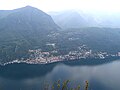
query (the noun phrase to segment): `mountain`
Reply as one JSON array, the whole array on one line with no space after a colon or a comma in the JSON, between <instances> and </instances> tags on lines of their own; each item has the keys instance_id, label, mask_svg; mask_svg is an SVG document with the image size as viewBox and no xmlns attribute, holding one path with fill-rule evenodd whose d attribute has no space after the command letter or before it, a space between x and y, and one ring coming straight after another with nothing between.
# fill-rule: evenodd
<instances>
[{"instance_id":1,"label":"mountain","mask_svg":"<svg viewBox=\"0 0 120 90\"><path fill-rule=\"evenodd\" d=\"M70 52L78 50L79 47L86 46L82 51L90 49L94 52L100 53L101 52L108 52L109 54L114 53L112 54L117 54L120 50L119 45L120 47L120 28L100 28L103 27L98 24L104 24L102 18L95 18L95 16L87 15L83 13L73 12L75 11L59 14L61 13L51 13L56 17L52 17L40 10L36 8L29 6L25 7L13 10L0 10L0 64L2 64L15 60L23 60L21 61L28 60L36 60L35 57L39 58L44 57L44 58L48 57L45 52L49 53L50 58L54 56L55 56L56 59L56 56L66 55ZM59 24L55 21L55 23L53 20L59 20ZM93 25L97 27L89 27ZM63 29L59 28L60 25Z\"/></svg>"},{"instance_id":2,"label":"mountain","mask_svg":"<svg viewBox=\"0 0 120 90\"><path fill-rule=\"evenodd\" d=\"M100 27L115 28L120 28L119 24L120 26L120 13L114 13L98 12L85 12L78 10L68 10L68 11L52 12L47 13L50 14L55 22L62 28L65 29L71 28L75 28L90 27L98 27L102 28Z\"/></svg>"},{"instance_id":3,"label":"mountain","mask_svg":"<svg viewBox=\"0 0 120 90\"><path fill-rule=\"evenodd\" d=\"M88 46L91 50L99 52L106 52L116 54L118 52L120 52L120 28L105 28L91 27L87 27L85 28L81 28L69 29L62 31L60 35L58 37L59 42L58 43L59 47L63 47L61 48L60 49L65 52L65 51L69 50L68 51L73 48L79 47L81 44L84 45Z\"/></svg>"},{"instance_id":4,"label":"mountain","mask_svg":"<svg viewBox=\"0 0 120 90\"><path fill-rule=\"evenodd\" d=\"M44 31L45 33L45 30L49 32L49 31L53 31L57 28L59 28L54 22L50 16L40 10L36 8L34 8L30 6L27 6L25 7L11 11L9 12L8 10L8 14L7 12L2 12L7 14L5 14L4 16L4 14L0 17L2 17L0 21L1 26L0 28L4 28L8 30L8 29L13 30L11 29L16 29L16 28L24 31L26 28L29 32L32 28L32 31L35 31L36 30L40 32ZM17 31L19 31L18 29Z\"/></svg>"},{"instance_id":5,"label":"mountain","mask_svg":"<svg viewBox=\"0 0 120 90\"><path fill-rule=\"evenodd\" d=\"M28 50L32 48L43 47L44 47L43 44L45 44L48 39L47 40L47 35L56 31L60 30L61 29L57 26L49 15L38 9L30 6L27 6L25 7L13 10L1 10L0 13L0 61L2 62L6 62L8 59L8 61L17 59L22 57L26 58L28 54Z\"/></svg>"},{"instance_id":6,"label":"mountain","mask_svg":"<svg viewBox=\"0 0 120 90\"><path fill-rule=\"evenodd\" d=\"M71 11L66 11L54 13L48 13L51 15L53 19L60 27L64 29L65 28L79 28L88 26L88 23L86 19L76 11L73 11L69 10Z\"/></svg>"}]
</instances>

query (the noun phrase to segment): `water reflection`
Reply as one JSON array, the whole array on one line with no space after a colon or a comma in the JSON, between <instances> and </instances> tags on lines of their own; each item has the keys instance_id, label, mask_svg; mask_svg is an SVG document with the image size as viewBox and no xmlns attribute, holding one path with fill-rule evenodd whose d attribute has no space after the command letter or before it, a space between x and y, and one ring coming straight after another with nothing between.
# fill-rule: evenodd
<instances>
[{"instance_id":1,"label":"water reflection","mask_svg":"<svg viewBox=\"0 0 120 90\"><path fill-rule=\"evenodd\" d=\"M46 82L46 81L51 83L58 79L63 80L69 79L76 83L81 83L79 84L83 85L85 80L88 80L90 83L89 89L92 90L120 90L120 72L119 70L120 66L120 61L116 61L114 62L113 62L106 64L95 66L86 66L88 65L82 66L70 66L63 64L59 64L54 66L54 67L51 71L46 73L46 74L34 77L28 78L18 79L14 78L14 79L6 77L4 77L0 76L0 90L41 90L43 87L43 83ZM24 73L20 74L24 76ZM23 66L21 70L24 68ZM34 71L30 74L34 73ZM20 70L19 72L21 72ZM8 72L7 74L9 74Z\"/></svg>"}]
</instances>

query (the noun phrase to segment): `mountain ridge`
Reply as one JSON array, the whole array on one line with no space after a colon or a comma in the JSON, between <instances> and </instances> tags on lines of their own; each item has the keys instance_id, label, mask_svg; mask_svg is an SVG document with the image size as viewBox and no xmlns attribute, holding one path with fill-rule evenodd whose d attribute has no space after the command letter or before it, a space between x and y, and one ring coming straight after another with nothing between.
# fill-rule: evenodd
<instances>
[{"instance_id":1,"label":"mountain ridge","mask_svg":"<svg viewBox=\"0 0 120 90\"><path fill-rule=\"evenodd\" d=\"M53 19L56 23L57 24L62 28L65 29L72 28L76 28L91 27L98 27L102 28L100 27L115 28L120 28L119 24L120 22L119 22L120 20L119 13L107 13L103 12L105 13L99 12L94 13L92 12L86 12L78 10L67 10L67 11L51 12L47 13L52 16ZM72 12L72 16L71 14ZM77 23L78 22L80 23Z\"/></svg>"},{"instance_id":2,"label":"mountain ridge","mask_svg":"<svg viewBox=\"0 0 120 90\"><path fill-rule=\"evenodd\" d=\"M26 58L28 55L28 50L32 48L40 47L44 47L45 42L46 44L47 39L47 35L49 34L57 31L61 29L54 23L54 22L50 16L42 11L36 8L30 7L32 6L29 6L25 7L13 10L2 11L3 14L4 12L3 16L1 15L0 17L3 17L0 20L0 43L0 60L1 62L5 62L10 60L14 60L19 58L19 59L23 57Z\"/></svg>"}]
</instances>

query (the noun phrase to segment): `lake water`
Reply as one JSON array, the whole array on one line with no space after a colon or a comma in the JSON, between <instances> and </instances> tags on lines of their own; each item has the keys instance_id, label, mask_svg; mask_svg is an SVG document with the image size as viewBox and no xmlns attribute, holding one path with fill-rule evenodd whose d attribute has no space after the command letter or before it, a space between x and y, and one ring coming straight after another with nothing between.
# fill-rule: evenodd
<instances>
[{"instance_id":1,"label":"lake water","mask_svg":"<svg viewBox=\"0 0 120 90\"><path fill-rule=\"evenodd\" d=\"M16 64L8 65L4 67L0 67L0 90L42 90L44 82L47 82L52 83L57 80L64 80L68 79L72 81L73 85L74 85L75 82L75 85L79 84L83 87L86 79L87 80L89 81L89 90L120 90L120 61L118 60L119 61L114 61L107 63L103 64L91 65L82 64L80 65L76 64L72 65L67 65L62 63L58 63L47 65L34 65L20 64Z\"/></svg>"}]
</instances>

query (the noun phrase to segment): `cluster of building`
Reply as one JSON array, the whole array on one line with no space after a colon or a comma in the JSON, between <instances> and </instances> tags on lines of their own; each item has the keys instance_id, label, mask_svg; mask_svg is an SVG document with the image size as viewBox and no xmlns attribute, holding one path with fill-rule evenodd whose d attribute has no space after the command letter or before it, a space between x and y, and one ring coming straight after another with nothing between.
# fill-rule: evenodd
<instances>
[{"instance_id":1,"label":"cluster of building","mask_svg":"<svg viewBox=\"0 0 120 90\"><path fill-rule=\"evenodd\" d=\"M95 59L101 59L101 60L106 58L109 57L120 57L120 52L119 52L116 54L110 54L106 52L95 52L90 49L85 45L83 45L79 46L76 50L70 51L66 54L64 55L57 54L59 53L59 51L54 49L53 51L49 51L45 52L47 51L42 51L41 49L31 50L27 51L30 53L30 57L26 60L25 61L23 57L21 60L15 60L11 62L4 63L4 65L14 63L21 63L36 64L43 64L56 62L69 60L73 60L88 59L90 58ZM55 49L55 44L46 44L48 45L52 45Z\"/></svg>"},{"instance_id":2,"label":"cluster of building","mask_svg":"<svg viewBox=\"0 0 120 90\"><path fill-rule=\"evenodd\" d=\"M29 59L26 60L27 63L34 64L40 64L51 63L60 61L71 60L75 60L84 59L91 58L98 59L96 58L100 59L104 59L108 57L111 57L120 56L120 52L117 53L119 54L109 54L106 52L94 52L86 47L87 46L83 45L77 48L79 49L77 50L67 52L69 53L64 55L60 55L56 54L59 52L56 50L45 52L40 49L33 50L29 50L30 55Z\"/></svg>"}]
</instances>

